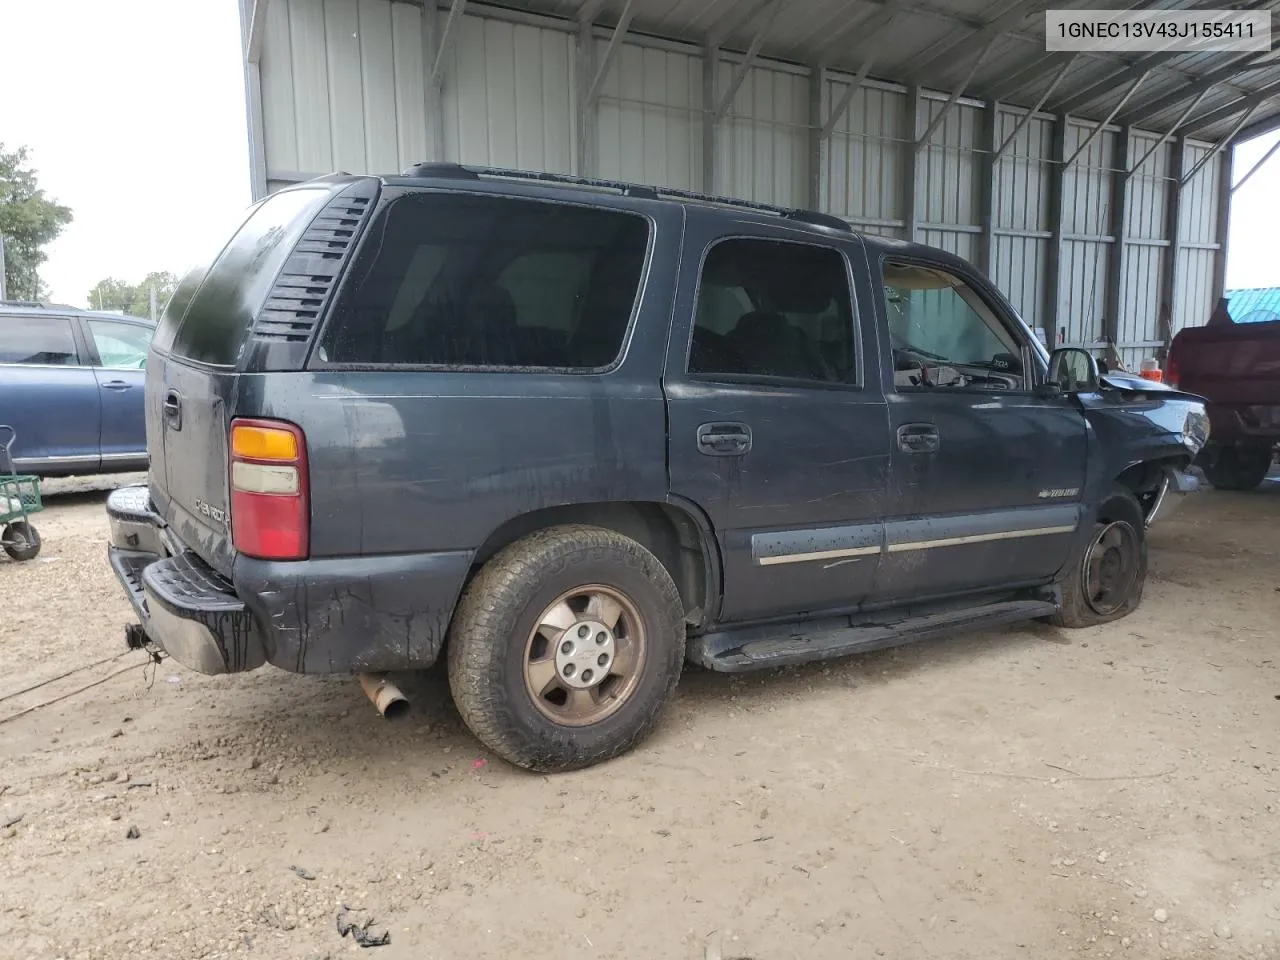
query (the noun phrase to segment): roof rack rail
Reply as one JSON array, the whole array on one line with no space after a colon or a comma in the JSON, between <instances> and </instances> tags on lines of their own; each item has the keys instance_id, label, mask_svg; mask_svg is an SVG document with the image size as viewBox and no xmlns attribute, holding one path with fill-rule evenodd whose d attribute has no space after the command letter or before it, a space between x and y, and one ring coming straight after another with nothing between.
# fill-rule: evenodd
<instances>
[{"instance_id":1,"label":"roof rack rail","mask_svg":"<svg viewBox=\"0 0 1280 960\"><path fill-rule=\"evenodd\" d=\"M770 213L794 221L849 233L853 232L853 226L836 215L733 198L705 194L683 189L634 184L627 182L565 174L436 162L417 163L403 173L407 176L475 180L485 177L534 181L617 191L626 196L648 199L668 198Z\"/></svg>"}]
</instances>

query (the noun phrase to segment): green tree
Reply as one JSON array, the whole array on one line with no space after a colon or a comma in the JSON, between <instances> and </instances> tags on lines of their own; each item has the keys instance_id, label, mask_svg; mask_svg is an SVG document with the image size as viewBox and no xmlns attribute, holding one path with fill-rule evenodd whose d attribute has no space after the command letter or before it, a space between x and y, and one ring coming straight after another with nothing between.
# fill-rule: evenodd
<instances>
[{"instance_id":1,"label":"green tree","mask_svg":"<svg viewBox=\"0 0 1280 960\"><path fill-rule=\"evenodd\" d=\"M72 220L73 216L71 209L50 199L38 185L37 172L29 166L28 149L24 146L11 151L0 142L0 233L4 238L6 295L12 299L37 299L48 292L39 279L39 267L47 258L44 248L57 237Z\"/></svg>"},{"instance_id":2,"label":"green tree","mask_svg":"<svg viewBox=\"0 0 1280 960\"><path fill-rule=\"evenodd\" d=\"M157 317L163 310L177 285L177 278L168 271L150 272L139 284L133 284L114 278L106 278L100 281L89 291L88 302L91 309L123 312L134 316L149 317L151 309L151 290L155 289Z\"/></svg>"}]
</instances>

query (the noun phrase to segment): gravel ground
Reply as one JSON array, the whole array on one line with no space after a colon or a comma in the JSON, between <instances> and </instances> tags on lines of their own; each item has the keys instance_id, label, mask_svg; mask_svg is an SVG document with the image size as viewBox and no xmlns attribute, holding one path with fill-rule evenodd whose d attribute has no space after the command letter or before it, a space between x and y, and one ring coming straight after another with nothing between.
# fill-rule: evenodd
<instances>
[{"instance_id":1,"label":"gravel ground","mask_svg":"<svg viewBox=\"0 0 1280 960\"><path fill-rule=\"evenodd\" d=\"M9 600L0 633L9 661L0 678L0 959L254 957L304 960L366 954L334 922L343 904L391 935L373 960L449 958L964 958L1280 956L1280 796L1276 624L1280 606L1280 482L1248 495L1206 492L1152 533L1150 582L1142 609L1120 624L1067 634L1038 625L932 642L841 662L738 678L690 672L657 734L632 754L599 768L555 777L528 775L486 755L460 725L439 670L402 682L415 707L403 724L381 721L351 679L295 676L271 669L211 679L122 650L129 609L105 562L104 492L112 481L50 482L41 558L22 565L0 561L0 584ZM78 672L17 696L14 692L77 668Z\"/></svg>"}]
</instances>

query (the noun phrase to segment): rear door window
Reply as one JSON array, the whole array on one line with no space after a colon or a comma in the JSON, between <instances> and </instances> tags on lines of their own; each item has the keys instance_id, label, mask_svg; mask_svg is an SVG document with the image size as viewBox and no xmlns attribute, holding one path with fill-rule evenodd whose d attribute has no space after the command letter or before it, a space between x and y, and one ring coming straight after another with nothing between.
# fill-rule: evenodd
<instances>
[{"instance_id":1,"label":"rear door window","mask_svg":"<svg viewBox=\"0 0 1280 960\"><path fill-rule=\"evenodd\" d=\"M687 372L707 378L779 379L849 384L857 381L851 293L844 256L835 249L799 243L747 238L721 240L709 250L703 265Z\"/></svg>"},{"instance_id":2,"label":"rear door window","mask_svg":"<svg viewBox=\"0 0 1280 960\"><path fill-rule=\"evenodd\" d=\"M144 369L152 334L150 329L139 325L97 320L88 320L87 324L102 367Z\"/></svg>"},{"instance_id":3,"label":"rear door window","mask_svg":"<svg viewBox=\"0 0 1280 960\"><path fill-rule=\"evenodd\" d=\"M276 277L298 240L332 192L324 186L285 190L268 197L255 208L208 271L192 271L182 280L167 307L156 338L161 349L169 348L174 356L213 366L235 366L254 319L264 303Z\"/></svg>"},{"instance_id":4,"label":"rear door window","mask_svg":"<svg viewBox=\"0 0 1280 960\"><path fill-rule=\"evenodd\" d=\"M319 354L321 362L343 365L596 369L613 365L621 352L639 290L648 246L649 221L633 213L549 202L472 195L412 194L392 201L372 223L348 285L323 336Z\"/></svg>"},{"instance_id":5,"label":"rear door window","mask_svg":"<svg viewBox=\"0 0 1280 960\"><path fill-rule=\"evenodd\" d=\"M70 319L58 317L18 317L14 318L0 318L0 364L74 366L80 363Z\"/></svg>"}]
</instances>

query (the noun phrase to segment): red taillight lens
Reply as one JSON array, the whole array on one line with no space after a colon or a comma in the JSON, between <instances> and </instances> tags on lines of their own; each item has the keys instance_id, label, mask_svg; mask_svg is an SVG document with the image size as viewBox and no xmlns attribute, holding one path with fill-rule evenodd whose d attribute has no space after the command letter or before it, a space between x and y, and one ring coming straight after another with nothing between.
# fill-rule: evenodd
<instances>
[{"instance_id":1,"label":"red taillight lens","mask_svg":"<svg viewBox=\"0 0 1280 960\"><path fill-rule=\"evenodd\" d=\"M274 420L234 419L231 426L230 459L231 516L234 547L238 552L260 559L287 560L306 559L309 551L309 484L305 440L301 430L296 425Z\"/></svg>"}]
</instances>

